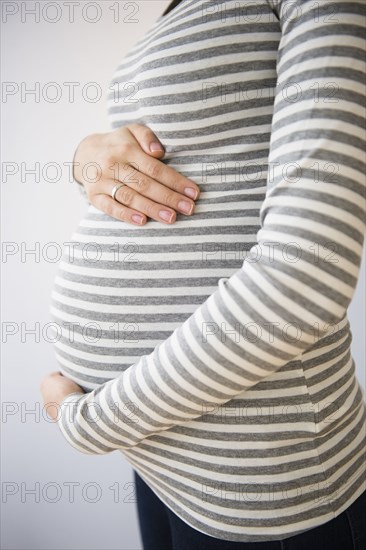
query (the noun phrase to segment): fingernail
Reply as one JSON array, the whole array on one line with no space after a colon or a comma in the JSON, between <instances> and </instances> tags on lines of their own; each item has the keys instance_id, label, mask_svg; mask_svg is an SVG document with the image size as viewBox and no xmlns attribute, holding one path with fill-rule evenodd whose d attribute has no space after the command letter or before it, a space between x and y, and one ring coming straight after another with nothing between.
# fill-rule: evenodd
<instances>
[{"instance_id":1,"label":"fingernail","mask_svg":"<svg viewBox=\"0 0 366 550\"><path fill-rule=\"evenodd\" d=\"M150 150L151 152L160 151L164 151L164 150L161 144L157 142L152 142L150 145Z\"/></svg>"},{"instance_id":2,"label":"fingernail","mask_svg":"<svg viewBox=\"0 0 366 550\"><path fill-rule=\"evenodd\" d=\"M193 188L192 188L189 187L184 189L184 193L191 198L194 199L196 198L198 194L197 190L196 190Z\"/></svg>"},{"instance_id":3,"label":"fingernail","mask_svg":"<svg viewBox=\"0 0 366 550\"><path fill-rule=\"evenodd\" d=\"M193 207L194 205L188 202L184 201L180 201L178 204L179 209L183 210L185 213L190 214L193 209Z\"/></svg>"},{"instance_id":4,"label":"fingernail","mask_svg":"<svg viewBox=\"0 0 366 550\"><path fill-rule=\"evenodd\" d=\"M174 215L173 213L169 211L162 210L158 212L160 217L161 218L166 221L170 222L172 219Z\"/></svg>"},{"instance_id":5,"label":"fingernail","mask_svg":"<svg viewBox=\"0 0 366 550\"><path fill-rule=\"evenodd\" d=\"M137 223L140 224L142 224L144 221L144 217L140 215L136 214L132 215L132 220Z\"/></svg>"}]
</instances>

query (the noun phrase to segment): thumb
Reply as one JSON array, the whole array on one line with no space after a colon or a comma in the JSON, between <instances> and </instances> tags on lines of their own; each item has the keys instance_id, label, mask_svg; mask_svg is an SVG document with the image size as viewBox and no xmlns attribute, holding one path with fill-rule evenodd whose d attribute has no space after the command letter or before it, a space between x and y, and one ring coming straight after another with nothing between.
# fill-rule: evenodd
<instances>
[{"instance_id":1,"label":"thumb","mask_svg":"<svg viewBox=\"0 0 366 550\"><path fill-rule=\"evenodd\" d=\"M128 125L127 128L131 133L144 151L151 156L155 158L161 158L165 155L165 151L163 146L152 130L146 126L135 123L134 124Z\"/></svg>"}]
</instances>

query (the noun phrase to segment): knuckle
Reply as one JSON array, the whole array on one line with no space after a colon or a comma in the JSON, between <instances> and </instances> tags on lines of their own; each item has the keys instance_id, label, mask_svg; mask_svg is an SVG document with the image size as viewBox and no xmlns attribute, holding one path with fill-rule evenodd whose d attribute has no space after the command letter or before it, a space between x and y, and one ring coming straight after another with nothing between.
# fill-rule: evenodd
<instances>
[{"instance_id":1,"label":"knuckle","mask_svg":"<svg viewBox=\"0 0 366 550\"><path fill-rule=\"evenodd\" d=\"M144 208L144 210L145 214L149 217L158 217L158 216L155 211L156 209L155 205L153 203L147 202Z\"/></svg>"},{"instance_id":2,"label":"knuckle","mask_svg":"<svg viewBox=\"0 0 366 550\"><path fill-rule=\"evenodd\" d=\"M178 180L177 182L175 178L173 178L171 184L170 183L170 187L175 193L179 193L180 191L180 186Z\"/></svg>"},{"instance_id":3,"label":"knuckle","mask_svg":"<svg viewBox=\"0 0 366 550\"><path fill-rule=\"evenodd\" d=\"M138 177L136 183L137 190L140 194L144 194L148 191L149 187L149 184L147 179L143 177Z\"/></svg>"},{"instance_id":4,"label":"knuckle","mask_svg":"<svg viewBox=\"0 0 366 550\"><path fill-rule=\"evenodd\" d=\"M123 159L126 160L128 160L132 153L133 148L135 147L134 144L124 140L121 144L119 149Z\"/></svg>"},{"instance_id":5,"label":"knuckle","mask_svg":"<svg viewBox=\"0 0 366 550\"><path fill-rule=\"evenodd\" d=\"M174 192L166 192L162 198L162 202L163 204L173 208L175 208L178 202L175 198Z\"/></svg>"},{"instance_id":6,"label":"knuckle","mask_svg":"<svg viewBox=\"0 0 366 550\"><path fill-rule=\"evenodd\" d=\"M116 213L115 217L120 219L125 220L127 219L127 209L123 207L120 207L116 212Z\"/></svg>"},{"instance_id":7,"label":"knuckle","mask_svg":"<svg viewBox=\"0 0 366 550\"><path fill-rule=\"evenodd\" d=\"M130 205L132 202L134 194L132 190L128 187L127 186L123 186L123 187L118 193L118 201L126 205Z\"/></svg>"},{"instance_id":8,"label":"knuckle","mask_svg":"<svg viewBox=\"0 0 366 550\"><path fill-rule=\"evenodd\" d=\"M148 175L153 179L157 180L160 178L161 174L161 168L157 161L153 163L150 163L147 168Z\"/></svg>"}]
</instances>

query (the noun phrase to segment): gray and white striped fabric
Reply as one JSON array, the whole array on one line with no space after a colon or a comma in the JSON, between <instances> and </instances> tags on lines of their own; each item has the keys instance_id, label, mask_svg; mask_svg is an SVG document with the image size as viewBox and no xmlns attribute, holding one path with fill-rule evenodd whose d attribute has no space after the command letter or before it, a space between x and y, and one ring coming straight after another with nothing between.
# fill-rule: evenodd
<instances>
[{"instance_id":1,"label":"gray and white striped fabric","mask_svg":"<svg viewBox=\"0 0 366 550\"><path fill-rule=\"evenodd\" d=\"M53 294L52 315L63 331L55 349L61 370L89 393L73 393L63 401L58 426L71 446L86 454L105 454L117 449L170 509L192 527L216 538L240 542L284 539L329 521L346 509L365 489L366 409L350 349L352 337L347 313L359 275L365 231L364 126L365 76L364 1L223 1L183 0L174 10L159 19L123 60L114 75L108 111L113 129L135 121L151 127L166 148L165 162L198 183L202 191L193 216L179 215L171 227L150 219L142 228L112 219L90 205L62 259Z\"/></svg>"}]
</instances>

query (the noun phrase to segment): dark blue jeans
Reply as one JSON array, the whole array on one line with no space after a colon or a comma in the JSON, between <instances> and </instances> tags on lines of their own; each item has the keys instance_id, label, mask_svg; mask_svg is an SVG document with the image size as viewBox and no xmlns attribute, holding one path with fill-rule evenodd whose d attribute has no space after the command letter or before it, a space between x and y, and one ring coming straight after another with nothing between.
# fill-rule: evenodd
<instances>
[{"instance_id":1,"label":"dark blue jeans","mask_svg":"<svg viewBox=\"0 0 366 550\"><path fill-rule=\"evenodd\" d=\"M366 550L366 491L347 509L337 517L324 524L300 534L280 541L258 542L250 543L227 541L209 536L196 530L177 517L155 494L134 470L136 490L138 518L144 550Z\"/></svg>"}]
</instances>

